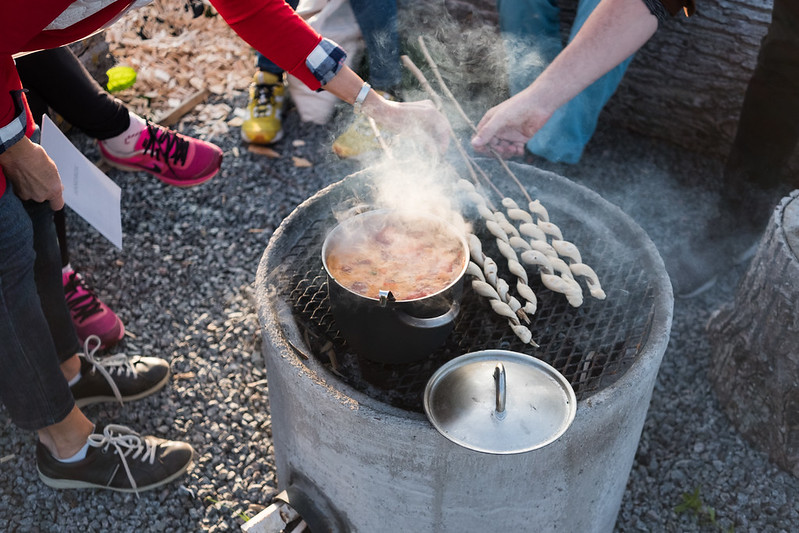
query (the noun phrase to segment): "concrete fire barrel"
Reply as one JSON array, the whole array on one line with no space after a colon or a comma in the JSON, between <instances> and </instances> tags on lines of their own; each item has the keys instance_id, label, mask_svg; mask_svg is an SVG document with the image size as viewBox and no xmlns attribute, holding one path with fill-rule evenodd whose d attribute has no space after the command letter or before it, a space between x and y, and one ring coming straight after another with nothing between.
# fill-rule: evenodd
<instances>
[{"instance_id":1,"label":"concrete fire barrel","mask_svg":"<svg viewBox=\"0 0 799 533\"><path fill-rule=\"evenodd\" d=\"M275 232L259 266L256 288L268 384L273 441L279 488L288 490L293 504L314 531L389 532L453 532L524 531L609 532L613 529L646 416L658 369L669 339L673 303L671 287L661 259L649 238L628 216L591 191L560 176L531 167L512 165L514 171L557 220L580 235L574 240L590 258L601 277L604 271L608 304L597 303L597 312L564 310L569 327L540 326L542 357L546 357L547 346L584 343L565 339L561 330L568 329L575 338L605 328L614 341L600 340L588 350L592 361L615 346L631 357L591 391L581 393L582 381L591 378L587 359L563 365L564 375L577 385L577 413L570 427L560 438L542 448L515 454L492 454L470 450L443 437L420 410L398 407L374 392L374 386L358 387L342 379L342 363L323 355L338 339L333 331L330 341L317 338L336 328L329 322L322 330L307 327L314 316L326 313L324 279L314 279L315 265L297 279L299 257L317 254L332 207L353 195L363 199L370 180L368 169L326 188L299 206ZM499 182L502 170L490 161L484 163ZM315 285L321 286L319 295L297 304ZM602 256L621 267L613 272L602 267ZM487 338L485 348L509 348ZM640 320L633 336L624 324ZM315 298L319 307L303 313ZM477 327L467 323L462 327L471 332Z\"/></svg>"}]
</instances>

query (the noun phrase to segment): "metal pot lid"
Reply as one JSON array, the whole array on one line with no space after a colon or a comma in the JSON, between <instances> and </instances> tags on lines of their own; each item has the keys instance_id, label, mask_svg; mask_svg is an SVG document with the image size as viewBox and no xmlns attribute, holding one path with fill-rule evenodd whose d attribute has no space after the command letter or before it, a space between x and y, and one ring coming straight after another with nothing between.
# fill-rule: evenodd
<instances>
[{"instance_id":1,"label":"metal pot lid","mask_svg":"<svg viewBox=\"0 0 799 533\"><path fill-rule=\"evenodd\" d=\"M514 454L538 449L556 440L568 429L576 414L576 398L572 386L557 370L540 360L525 354L502 350L485 350L462 355L450 361L437 370L427 383L424 396L424 408L430 422L444 437L466 448L481 452L497 454Z\"/></svg>"}]
</instances>

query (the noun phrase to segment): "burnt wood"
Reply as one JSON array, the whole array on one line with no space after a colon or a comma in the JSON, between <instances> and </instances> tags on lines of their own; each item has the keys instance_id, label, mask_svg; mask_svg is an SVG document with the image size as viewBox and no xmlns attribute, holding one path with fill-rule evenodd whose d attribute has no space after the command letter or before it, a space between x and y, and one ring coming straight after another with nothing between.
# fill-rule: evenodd
<instances>
[{"instance_id":1,"label":"burnt wood","mask_svg":"<svg viewBox=\"0 0 799 533\"><path fill-rule=\"evenodd\" d=\"M734 301L714 313L708 323L707 329L712 346L710 378L719 401L724 411L739 431L758 448L766 452L776 464L799 478L799 259L799 189L783 200L775 211L749 268L740 283Z\"/></svg>"}]
</instances>

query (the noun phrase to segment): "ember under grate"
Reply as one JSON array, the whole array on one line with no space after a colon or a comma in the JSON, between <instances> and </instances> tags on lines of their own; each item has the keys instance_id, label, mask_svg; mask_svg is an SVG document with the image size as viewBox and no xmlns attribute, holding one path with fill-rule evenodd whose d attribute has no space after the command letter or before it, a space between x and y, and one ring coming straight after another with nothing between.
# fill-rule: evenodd
<instances>
[{"instance_id":1,"label":"ember under grate","mask_svg":"<svg viewBox=\"0 0 799 533\"><path fill-rule=\"evenodd\" d=\"M647 336L652 315L654 295L647 286L642 266L632 262L614 263L612 256L595 260L594 264L606 288L624 285L625 291L609 291L607 300L598 301L588 297L580 308L571 308L562 295L553 293L531 276L530 284L539 296L539 305L530 327L540 348L521 343L502 318L495 315L485 299L472 292L466 283L460 314L447 343L423 362L407 365L385 365L361 360L350 351L338 332L329 309L326 278L320 257L324 236L335 220L317 220L310 226L285 259L294 274L282 287L295 319L313 353L353 388L394 406L422 412L422 394L427 381L434 371L447 361L461 354L484 349L499 348L526 353L545 361L562 373L571 382L579 401L615 382L634 361ZM581 242L581 234L573 237L574 242Z\"/></svg>"}]
</instances>

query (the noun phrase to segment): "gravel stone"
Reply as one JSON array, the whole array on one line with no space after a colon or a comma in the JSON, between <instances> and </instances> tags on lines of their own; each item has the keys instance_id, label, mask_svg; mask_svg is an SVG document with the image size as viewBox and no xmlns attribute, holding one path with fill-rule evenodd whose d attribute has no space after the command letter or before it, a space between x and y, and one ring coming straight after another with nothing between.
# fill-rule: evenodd
<instances>
[{"instance_id":1,"label":"gravel stone","mask_svg":"<svg viewBox=\"0 0 799 533\"><path fill-rule=\"evenodd\" d=\"M258 264L273 231L298 204L322 188L359 169L357 162L339 161L331 154L330 142L349 120L349 112L339 112L327 127L301 123L295 109L289 109L285 124L286 138L272 147L282 155L276 160L248 152L236 133L213 139L226 153L221 173L203 186L186 189L170 187L143 173L107 172L122 188L124 250L116 249L71 211L67 213L72 262L102 299L120 315L130 333L114 351L161 356L172 362L174 377L163 391L147 399L120 406L112 404L88 407L86 413L93 420L128 424L140 432L190 441L198 453L190 474L155 491L135 495L91 490L53 490L40 483L35 471L34 436L13 426L5 415L0 415L0 457L15 456L0 465L0 531L125 531L216 532L240 530L241 511L251 515L269 505L278 490L271 438L270 414L253 285ZM743 440L720 410L707 379L710 348L702 328L713 311L731 299L745 266L734 267L711 291L691 300L675 299L673 327L616 525L618 532L791 531L799 530L799 480L771 464L766 456ZM628 213L646 230L664 256L693 236L719 186L722 162L603 124L578 165L535 163L593 189ZM703 513L676 512L684 497L698 490L704 508L715 510L715 527ZM95 144L75 129L68 136L92 161L100 158ZM178 128L190 136L202 126L189 114ZM292 155L300 155L314 164L306 169L293 166ZM226 104L243 107L247 97L242 93Z\"/></svg>"}]
</instances>

